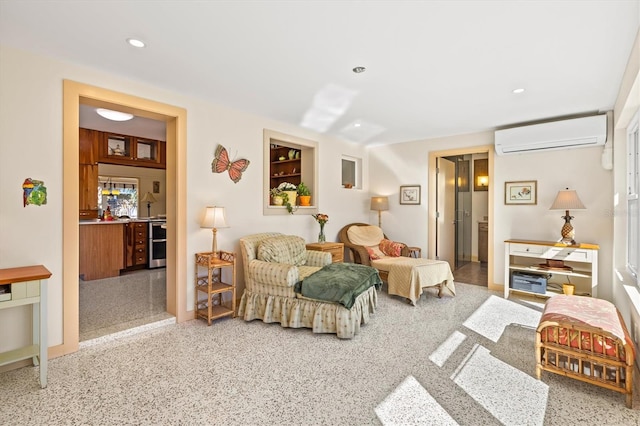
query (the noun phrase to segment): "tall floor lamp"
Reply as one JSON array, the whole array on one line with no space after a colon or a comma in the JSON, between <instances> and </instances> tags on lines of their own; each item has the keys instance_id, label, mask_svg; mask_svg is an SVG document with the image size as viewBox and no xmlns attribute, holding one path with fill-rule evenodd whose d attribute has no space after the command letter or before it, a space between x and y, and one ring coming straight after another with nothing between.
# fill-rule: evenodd
<instances>
[{"instance_id":1,"label":"tall floor lamp","mask_svg":"<svg viewBox=\"0 0 640 426\"><path fill-rule=\"evenodd\" d=\"M147 192L140 201L142 202L146 202L147 203L148 215L147 217L151 217L150 212L150 207L151 203L153 203L157 202L157 201L151 192Z\"/></svg>"},{"instance_id":2,"label":"tall floor lamp","mask_svg":"<svg viewBox=\"0 0 640 426\"><path fill-rule=\"evenodd\" d=\"M573 216L570 216L569 210L584 209L586 208L579 198L576 191L567 189L559 191L550 209L551 210L565 210L565 216L561 217L566 220L561 230L562 239L561 242L567 245L576 245L575 236L575 232L573 227L570 222Z\"/></svg>"},{"instance_id":3,"label":"tall floor lamp","mask_svg":"<svg viewBox=\"0 0 640 426\"><path fill-rule=\"evenodd\" d=\"M381 229L381 212L389 210L388 197L371 197L371 202L370 209L378 212L378 225Z\"/></svg>"},{"instance_id":4,"label":"tall floor lamp","mask_svg":"<svg viewBox=\"0 0 640 426\"><path fill-rule=\"evenodd\" d=\"M204 218L201 224L201 228L212 228L213 237L212 244L212 252L214 257L219 257L219 253L217 249L217 228L227 228L226 218L225 211L224 207L212 206L214 207L206 207L206 210Z\"/></svg>"}]
</instances>

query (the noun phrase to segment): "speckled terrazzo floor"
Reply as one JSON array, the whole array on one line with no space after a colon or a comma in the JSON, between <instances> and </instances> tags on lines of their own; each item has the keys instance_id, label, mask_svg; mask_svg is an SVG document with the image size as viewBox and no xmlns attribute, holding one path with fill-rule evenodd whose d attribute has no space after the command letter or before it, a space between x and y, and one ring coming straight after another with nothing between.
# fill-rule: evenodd
<instances>
[{"instance_id":1,"label":"speckled terrazzo floor","mask_svg":"<svg viewBox=\"0 0 640 426\"><path fill-rule=\"evenodd\" d=\"M77 353L49 361L49 386L42 391L37 385L37 368L29 367L0 374L0 423L21 425L86 424L336 425L408 425L412 424L507 425L640 425L640 397L636 391L633 411L625 408L623 395L545 372L541 381L536 380L533 355L534 329L541 311L540 301L506 300L480 286L456 283L457 297L436 298L431 290L412 307L400 299L380 293L378 312L353 340L340 340L334 335L315 335L308 329L295 330L256 321L247 323L239 319L220 319L209 328L203 320L157 328L145 333L82 349Z\"/></svg>"},{"instance_id":2,"label":"speckled terrazzo floor","mask_svg":"<svg viewBox=\"0 0 640 426\"><path fill-rule=\"evenodd\" d=\"M157 269L134 271L117 277L88 281L79 281L79 301L79 334L81 342L87 341L174 317L166 312L166 272L164 268Z\"/></svg>"}]
</instances>

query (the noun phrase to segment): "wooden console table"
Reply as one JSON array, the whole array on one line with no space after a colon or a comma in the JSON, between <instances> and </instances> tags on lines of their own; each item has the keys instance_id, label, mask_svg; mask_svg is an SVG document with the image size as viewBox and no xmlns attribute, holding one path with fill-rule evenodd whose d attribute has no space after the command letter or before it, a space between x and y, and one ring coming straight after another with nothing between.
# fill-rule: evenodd
<instances>
[{"instance_id":1,"label":"wooden console table","mask_svg":"<svg viewBox=\"0 0 640 426\"><path fill-rule=\"evenodd\" d=\"M32 345L5 352L0 354L0 366L27 359L32 358L34 365L40 365L40 384L43 389L47 386L47 362L48 358L47 329L47 291L46 280L51 276L51 272L41 265L28 266L4 269L0 269L0 286L6 286L10 288L10 293L4 293L7 300L0 301L0 309L5 309L30 304L32 305Z\"/></svg>"}]
</instances>

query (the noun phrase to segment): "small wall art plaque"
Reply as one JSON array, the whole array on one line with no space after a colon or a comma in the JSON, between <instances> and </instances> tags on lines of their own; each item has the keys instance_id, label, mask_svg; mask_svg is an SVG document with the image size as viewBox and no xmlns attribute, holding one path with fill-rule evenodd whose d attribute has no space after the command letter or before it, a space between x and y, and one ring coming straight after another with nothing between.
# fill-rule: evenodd
<instances>
[{"instance_id":1,"label":"small wall art plaque","mask_svg":"<svg viewBox=\"0 0 640 426\"><path fill-rule=\"evenodd\" d=\"M28 178L24 180L22 185L23 193L23 206L25 207L30 204L40 206L47 203L47 195L46 188L43 181Z\"/></svg>"}]
</instances>

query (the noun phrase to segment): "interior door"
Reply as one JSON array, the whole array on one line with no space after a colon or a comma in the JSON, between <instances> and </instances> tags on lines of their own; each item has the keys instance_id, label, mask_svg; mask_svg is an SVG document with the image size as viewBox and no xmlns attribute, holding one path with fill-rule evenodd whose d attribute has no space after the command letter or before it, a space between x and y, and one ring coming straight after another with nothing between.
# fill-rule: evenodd
<instances>
[{"instance_id":1,"label":"interior door","mask_svg":"<svg viewBox=\"0 0 640 426\"><path fill-rule=\"evenodd\" d=\"M437 159L438 174L436 174L437 184L437 215L436 238L436 255L439 260L444 260L448 262L452 270L455 268L455 236L456 216L455 203L455 163L443 157Z\"/></svg>"}]
</instances>

